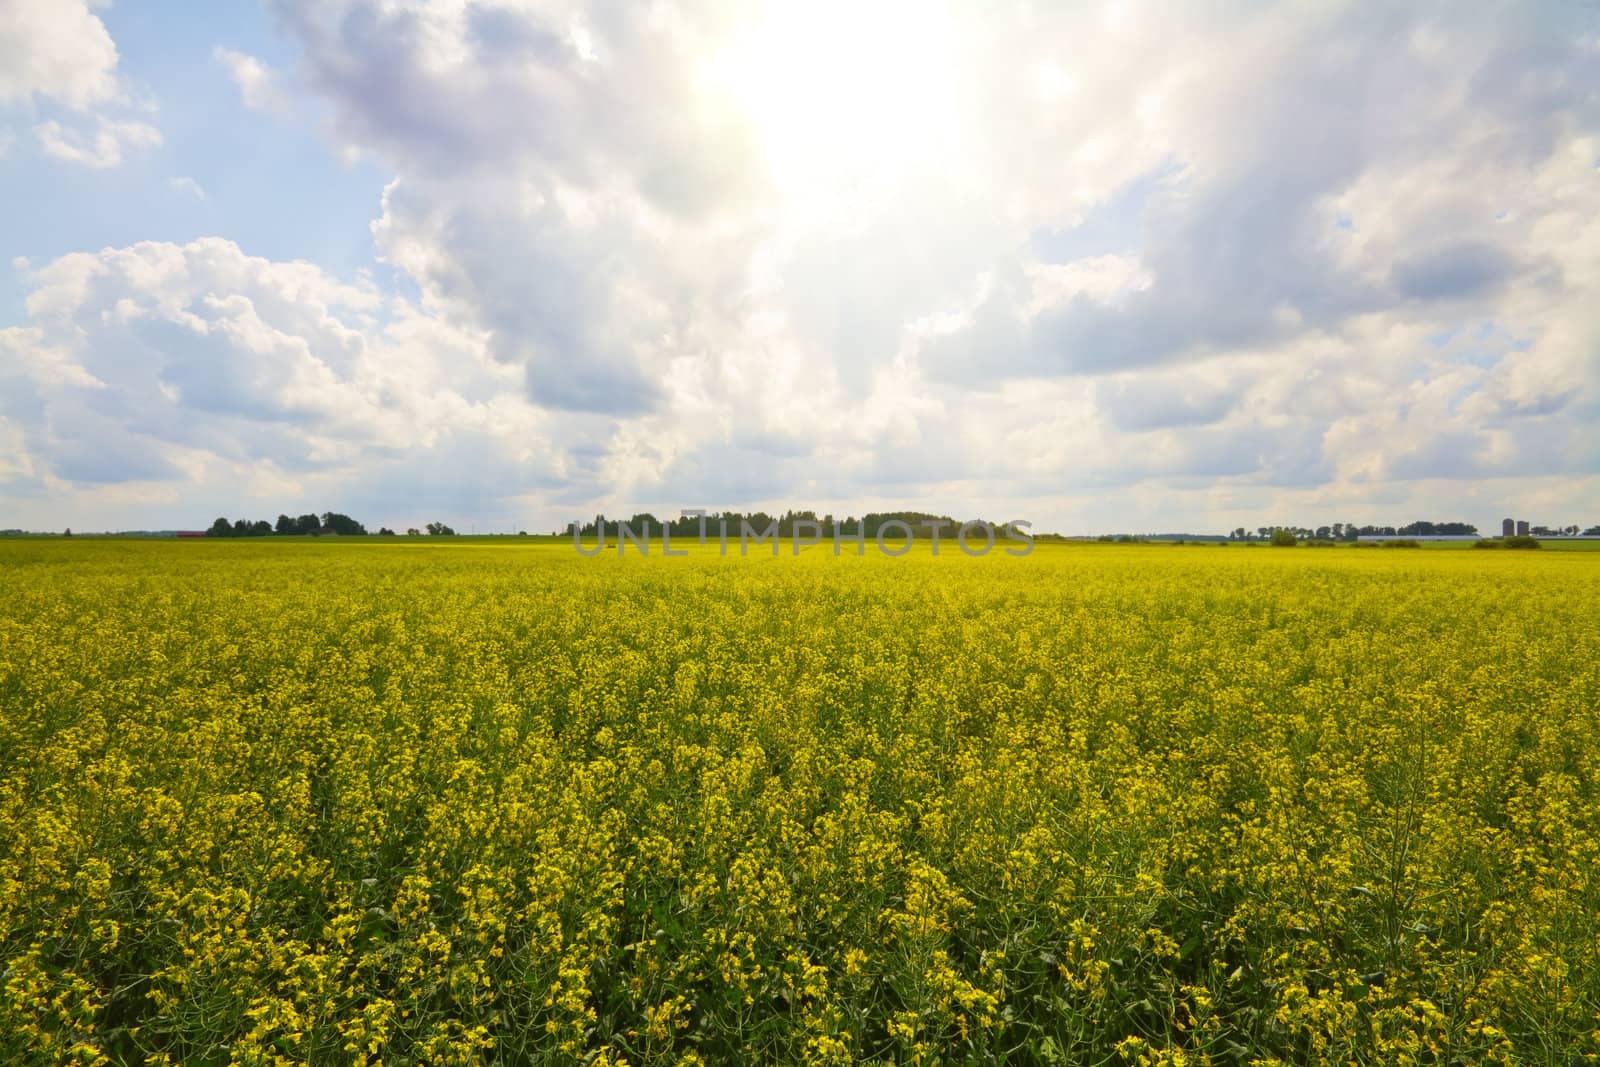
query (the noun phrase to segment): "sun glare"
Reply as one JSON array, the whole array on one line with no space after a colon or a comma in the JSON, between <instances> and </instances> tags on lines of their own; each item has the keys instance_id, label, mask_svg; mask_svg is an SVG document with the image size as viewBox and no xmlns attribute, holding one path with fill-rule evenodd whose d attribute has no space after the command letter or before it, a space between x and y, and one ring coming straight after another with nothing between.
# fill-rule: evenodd
<instances>
[{"instance_id":1,"label":"sun glare","mask_svg":"<svg viewBox=\"0 0 1600 1067\"><path fill-rule=\"evenodd\" d=\"M958 69L950 25L936 5L896 2L861 4L825 0L816 3L773 3L752 28L712 61L708 70L717 89L732 96L757 128L775 180L789 192L816 192L889 182L927 168L949 155L957 132Z\"/></svg>"}]
</instances>

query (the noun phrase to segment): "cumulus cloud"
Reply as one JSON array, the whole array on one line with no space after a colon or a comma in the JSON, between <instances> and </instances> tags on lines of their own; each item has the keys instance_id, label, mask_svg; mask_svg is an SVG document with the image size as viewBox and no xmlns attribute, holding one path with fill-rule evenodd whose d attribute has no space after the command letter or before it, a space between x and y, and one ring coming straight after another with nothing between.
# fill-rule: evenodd
<instances>
[{"instance_id":1,"label":"cumulus cloud","mask_svg":"<svg viewBox=\"0 0 1600 1067\"><path fill-rule=\"evenodd\" d=\"M28 273L30 327L0 333L5 398L0 414L23 434L33 469L62 487L124 482L176 482L272 477L369 484L376 470L436 471L442 481L478 472L475 491L483 496L514 497L554 479L549 430L525 403L509 399L506 373L485 356L483 337L449 326L364 284L341 283L310 264L273 262L246 255L230 242L210 237L184 245L157 243L66 256Z\"/></svg>"},{"instance_id":2,"label":"cumulus cloud","mask_svg":"<svg viewBox=\"0 0 1600 1067\"><path fill-rule=\"evenodd\" d=\"M279 7L304 46L308 80L332 102L336 134L348 145L386 159L400 171L375 232L383 255L420 282L429 302L489 331L496 358L523 369L529 397L555 409L638 416L661 407L665 394L662 372L690 346L722 343L722 334L737 335L752 249L763 223L752 214L758 181L748 122L732 105L700 90L696 64L715 43L703 18L681 13L640 20L634 13L438 5L392 8L356 3Z\"/></svg>"},{"instance_id":3,"label":"cumulus cloud","mask_svg":"<svg viewBox=\"0 0 1600 1067\"><path fill-rule=\"evenodd\" d=\"M1215 424L1226 416L1239 401L1242 382L1207 380L1195 374L1165 376L1151 375L1108 379L1095 391L1099 406L1118 429L1135 432Z\"/></svg>"},{"instance_id":4,"label":"cumulus cloud","mask_svg":"<svg viewBox=\"0 0 1600 1067\"><path fill-rule=\"evenodd\" d=\"M112 99L119 93L116 78L118 51L103 22L90 9L98 5L81 0L53 0L47 4L25 0L0 0L0 105L26 100L37 95L51 97L78 110Z\"/></svg>"},{"instance_id":5,"label":"cumulus cloud","mask_svg":"<svg viewBox=\"0 0 1600 1067\"><path fill-rule=\"evenodd\" d=\"M497 478L553 508L754 501L1024 501L1068 515L1088 496L1139 515L1167 508L1218 523L1277 500L1329 508L1466 498L1494 479L1566 478L1574 499L1595 484L1600 325L1596 313L1600 69L1594 13L1579 8L1161 5L1143 1L998 9L989 4L655 4L646 9L560 0L272 0L298 56L276 72L244 52L216 50L248 105L272 110L312 93L338 147L393 170L372 230L379 255L420 291L415 308L376 289L202 244L113 250L53 264L34 275L29 327L99 386L63 386L81 397L133 396L164 456L242 458L225 443L250 426L281 471L383 471L366 484L488 487ZM29 438L38 465L59 453ZM180 414L182 440L158 425Z\"/></svg>"},{"instance_id":6,"label":"cumulus cloud","mask_svg":"<svg viewBox=\"0 0 1600 1067\"><path fill-rule=\"evenodd\" d=\"M41 104L67 110L62 119L50 119L33 126L35 136L43 153L52 159L96 169L119 167L126 153L161 144L161 132L136 113L131 95L117 77L118 51L103 22L90 9L100 5L82 0L64 0L58 3L32 3L27 0L0 0L0 108L10 105L32 105L25 110L35 110ZM0 129L0 155L15 135Z\"/></svg>"}]
</instances>

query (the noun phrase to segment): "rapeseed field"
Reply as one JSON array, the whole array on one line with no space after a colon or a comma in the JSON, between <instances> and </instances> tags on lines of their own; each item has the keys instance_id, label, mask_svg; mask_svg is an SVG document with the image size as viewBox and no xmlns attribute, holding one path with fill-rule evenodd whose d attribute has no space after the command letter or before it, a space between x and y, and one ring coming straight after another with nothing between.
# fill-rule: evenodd
<instances>
[{"instance_id":1,"label":"rapeseed field","mask_svg":"<svg viewBox=\"0 0 1600 1067\"><path fill-rule=\"evenodd\" d=\"M1572 1064L1600 1059L1600 554L1039 545L1029 557L832 555L580 558L568 543L0 543L0 1062L25 1064L548 1063Z\"/></svg>"}]
</instances>

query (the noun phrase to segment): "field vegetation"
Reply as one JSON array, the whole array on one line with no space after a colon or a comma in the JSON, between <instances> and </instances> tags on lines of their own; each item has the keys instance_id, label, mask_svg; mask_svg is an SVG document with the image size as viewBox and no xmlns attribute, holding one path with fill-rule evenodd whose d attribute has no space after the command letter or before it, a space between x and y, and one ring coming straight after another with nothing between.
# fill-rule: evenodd
<instances>
[{"instance_id":1,"label":"field vegetation","mask_svg":"<svg viewBox=\"0 0 1600 1067\"><path fill-rule=\"evenodd\" d=\"M7 1063L573 1063L894 1062L1214 1064L1595 1062L1600 1031L1600 556L1571 552L1192 552L1187 546L1039 545L1029 557L835 556L825 544L797 556L579 557L567 543L376 541L16 541L0 545L0 1059Z\"/></svg>"}]
</instances>

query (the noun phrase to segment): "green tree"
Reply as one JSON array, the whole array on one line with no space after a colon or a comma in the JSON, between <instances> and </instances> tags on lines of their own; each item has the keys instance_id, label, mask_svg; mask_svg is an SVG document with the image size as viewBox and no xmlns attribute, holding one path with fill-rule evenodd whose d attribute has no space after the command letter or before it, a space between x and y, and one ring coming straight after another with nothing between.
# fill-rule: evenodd
<instances>
[{"instance_id":1,"label":"green tree","mask_svg":"<svg viewBox=\"0 0 1600 1067\"><path fill-rule=\"evenodd\" d=\"M322 526L342 536L366 535L367 531L363 525L347 515L331 511L322 515Z\"/></svg>"}]
</instances>

